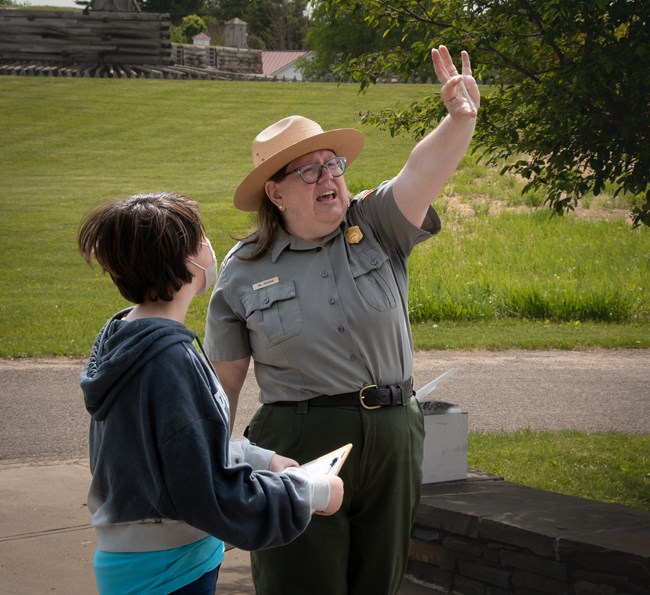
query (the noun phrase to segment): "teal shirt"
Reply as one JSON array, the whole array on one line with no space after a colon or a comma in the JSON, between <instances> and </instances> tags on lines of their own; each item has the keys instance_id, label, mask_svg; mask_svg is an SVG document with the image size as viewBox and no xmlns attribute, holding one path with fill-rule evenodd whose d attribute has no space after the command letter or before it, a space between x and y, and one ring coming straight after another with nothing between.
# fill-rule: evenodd
<instances>
[{"instance_id":1,"label":"teal shirt","mask_svg":"<svg viewBox=\"0 0 650 595\"><path fill-rule=\"evenodd\" d=\"M222 563L224 558L224 542L214 537L210 536L196 542L182 547L156 551L119 553L96 550L94 561L94 567L98 590L101 595L164 595L177 590L193 582Z\"/></svg>"},{"instance_id":2,"label":"teal shirt","mask_svg":"<svg viewBox=\"0 0 650 595\"><path fill-rule=\"evenodd\" d=\"M212 361L231 361L252 355L262 403L305 400L321 394L336 394L354 391L367 384L385 385L403 382L411 377L413 361L411 333L408 318L408 257L415 245L440 231L440 221L431 207L422 228L415 227L403 216L393 198L391 182L386 182L374 191L355 197L341 226L317 245L280 232L271 250L259 261L242 261L236 256L251 254L253 243L239 243L224 261L209 307L204 349ZM360 228L363 237L355 244L346 237L346 230L354 225Z\"/></svg>"}]
</instances>

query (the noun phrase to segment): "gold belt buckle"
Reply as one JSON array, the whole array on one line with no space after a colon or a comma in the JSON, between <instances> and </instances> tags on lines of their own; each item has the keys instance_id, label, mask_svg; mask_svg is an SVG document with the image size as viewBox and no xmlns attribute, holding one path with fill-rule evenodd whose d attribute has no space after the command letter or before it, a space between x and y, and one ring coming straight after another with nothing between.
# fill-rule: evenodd
<instances>
[{"instance_id":1,"label":"gold belt buckle","mask_svg":"<svg viewBox=\"0 0 650 595\"><path fill-rule=\"evenodd\" d=\"M377 385L368 385L359 390L359 400L360 404L364 409L369 410L373 410L378 409L382 407L381 405L373 406L369 406L365 404L364 399L364 393L367 389L376 388L377 388Z\"/></svg>"}]
</instances>

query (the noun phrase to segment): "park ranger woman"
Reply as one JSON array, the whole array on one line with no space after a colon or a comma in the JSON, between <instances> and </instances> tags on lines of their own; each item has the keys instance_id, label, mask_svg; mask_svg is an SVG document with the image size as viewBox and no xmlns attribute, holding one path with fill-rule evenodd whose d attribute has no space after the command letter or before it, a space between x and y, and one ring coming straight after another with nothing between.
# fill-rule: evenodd
<instances>
[{"instance_id":1,"label":"park ranger woman","mask_svg":"<svg viewBox=\"0 0 650 595\"><path fill-rule=\"evenodd\" d=\"M432 59L448 114L438 127L416 145L397 176L350 200L343 173L363 149L364 136L354 128L324 131L317 123L302 116L289 116L265 128L253 141L253 168L233 195L235 208L258 213L257 230L233 249L224 262L209 308L205 344L234 411L252 357L262 405L249 425L250 441L303 463L349 442L354 445L341 473L345 486L344 504L335 516L314 519L308 530L290 545L252 554L253 577L258 595L387 595L397 593L407 564L409 538L420 495L423 430L422 414L412 392L412 347L407 304L407 259L414 246L440 231L440 220L430 204L459 163L472 138L480 98L466 51L462 53L462 74L458 74L446 47L432 50Z\"/></svg>"}]
</instances>

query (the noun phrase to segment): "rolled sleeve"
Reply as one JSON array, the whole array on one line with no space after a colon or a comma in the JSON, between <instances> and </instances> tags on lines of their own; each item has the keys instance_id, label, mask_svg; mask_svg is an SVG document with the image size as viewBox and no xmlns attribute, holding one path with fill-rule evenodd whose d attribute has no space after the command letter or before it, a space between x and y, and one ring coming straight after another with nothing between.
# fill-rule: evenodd
<instances>
[{"instance_id":1,"label":"rolled sleeve","mask_svg":"<svg viewBox=\"0 0 650 595\"><path fill-rule=\"evenodd\" d=\"M429 206L421 227L417 227L408 221L399 208L393 196L393 179L379 185L376 189L365 192L355 197L350 213L350 224L368 222L382 240L391 244L406 259L416 245L430 238L441 230L441 222L434 208Z\"/></svg>"}]
</instances>

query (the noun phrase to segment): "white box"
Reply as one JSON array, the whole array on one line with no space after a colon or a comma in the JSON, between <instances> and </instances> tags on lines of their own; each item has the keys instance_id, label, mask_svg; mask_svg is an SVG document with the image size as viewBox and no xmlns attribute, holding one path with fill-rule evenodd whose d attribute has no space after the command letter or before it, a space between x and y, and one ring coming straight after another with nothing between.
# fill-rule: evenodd
<instances>
[{"instance_id":1,"label":"white box","mask_svg":"<svg viewBox=\"0 0 650 595\"><path fill-rule=\"evenodd\" d=\"M468 431L468 413L460 410L456 412L449 412L424 415L425 433L423 463L422 467L424 484L466 479L467 475Z\"/></svg>"}]
</instances>

